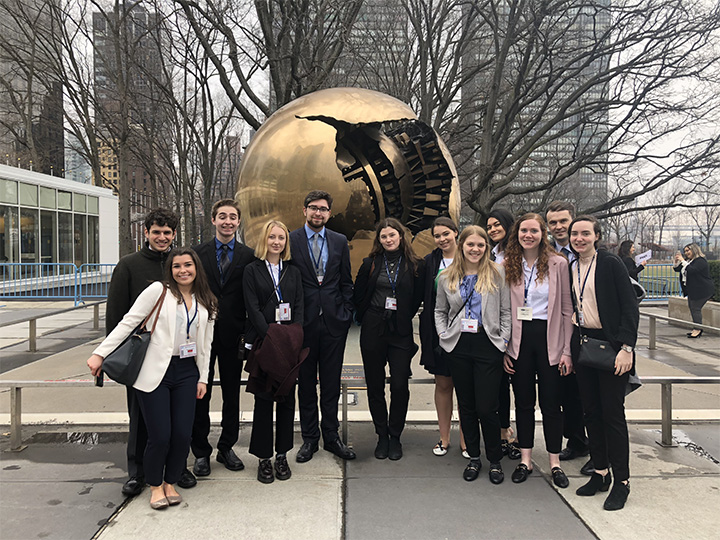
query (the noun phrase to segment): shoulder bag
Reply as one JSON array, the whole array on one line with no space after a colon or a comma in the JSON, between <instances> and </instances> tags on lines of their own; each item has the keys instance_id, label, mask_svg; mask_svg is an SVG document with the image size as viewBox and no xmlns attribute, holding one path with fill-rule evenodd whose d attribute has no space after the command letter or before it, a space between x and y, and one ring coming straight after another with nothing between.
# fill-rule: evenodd
<instances>
[{"instance_id":1,"label":"shoulder bag","mask_svg":"<svg viewBox=\"0 0 720 540\"><path fill-rule=\"evenodd\" d=\"M127 386L131 386L136 382L145 357L152 333L155 329L166 294L168 288L164 286L161 294L150 312L140 326L135 329L116 349L104 358L101 368L103 372L107 374L110 379ZM152 314L157 311L156 317L151 330L147 330L146 326Z\"/></svg>"}]
</instances>

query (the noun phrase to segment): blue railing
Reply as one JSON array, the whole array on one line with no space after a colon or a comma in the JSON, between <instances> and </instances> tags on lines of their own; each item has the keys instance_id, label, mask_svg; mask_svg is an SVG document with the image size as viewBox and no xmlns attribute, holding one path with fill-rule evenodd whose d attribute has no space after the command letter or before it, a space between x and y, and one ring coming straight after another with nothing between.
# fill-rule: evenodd
<instances>
[{"instance_id":1,"label":"blue railing","mask_svg":"<svg viewBox=\"0 0 720 540\"><path fill-rule=\"evenodd\" d=\"M16 299L20 298L31 299L73 300L76 306L88 300L106 298L109 284L115 264L83 264L78 267L71 263L0 263L0 298L7 299Z\"/></svg>"},{"instance_id":2,"label":"blue railing","mask_svg":"<svg viewBox=\"0 0 720 540\"><path fill-rule=\"evenodd\" d=\"M670 297L678 296L682 295L680 287L679 274L674 271L672 264L647 264L644 270L639 274L638 279L639 283L646 289L646 300L665 300Z\"/></svg>"}]
</instances>

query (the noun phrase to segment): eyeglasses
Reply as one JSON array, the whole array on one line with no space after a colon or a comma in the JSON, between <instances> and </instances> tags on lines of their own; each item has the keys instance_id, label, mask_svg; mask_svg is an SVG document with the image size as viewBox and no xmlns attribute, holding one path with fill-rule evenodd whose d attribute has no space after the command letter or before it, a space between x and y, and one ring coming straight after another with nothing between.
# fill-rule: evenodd
<instances>
[{"instance_id":1,"label":"eyeglasses","mask_svg":"<svg viewBox=\"0 0 720 540\"><path fill-rule=\"evenodd\" d=\"M307 209L312 212L318 212L324 214L330 212L330 208L326 207L320 207L313 205L309 205L308 207L307 205Z\"/></svg>"}]
</instances>

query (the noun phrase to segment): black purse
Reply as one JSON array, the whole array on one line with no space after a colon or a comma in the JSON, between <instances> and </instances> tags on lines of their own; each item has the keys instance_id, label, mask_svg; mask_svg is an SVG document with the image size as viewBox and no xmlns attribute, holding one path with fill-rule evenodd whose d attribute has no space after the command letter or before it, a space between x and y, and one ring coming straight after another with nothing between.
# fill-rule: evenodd
<instances>
[{"instance_id":1,"label":"black purse","mask_svg":"<svg viewBox=\"0 0 720 540\"><path fill-rule=\"evenodd\" d=\"M580 346L580 351L577 363L583 366L605 371L615 371L615 360L617 354L609 342L602 340L591 338L585 335L581 335Z\"/></svg>"},{"instance_id":2,"label":"black purse","mask_svg":"<svg viewBox=\"0 0 720 540\"><path fill-rule=\"evenodd\" d=\"M132 386L138 378L150 341L151 336L156 326L168 287L163 287L163 292L141 325L134 330L116 349L105 357L102 363L101 369L110 379L127 386ZM147 330L146 325L152 315L157 309L157 314L151 330Z\"/></svg>"}]
</instances>

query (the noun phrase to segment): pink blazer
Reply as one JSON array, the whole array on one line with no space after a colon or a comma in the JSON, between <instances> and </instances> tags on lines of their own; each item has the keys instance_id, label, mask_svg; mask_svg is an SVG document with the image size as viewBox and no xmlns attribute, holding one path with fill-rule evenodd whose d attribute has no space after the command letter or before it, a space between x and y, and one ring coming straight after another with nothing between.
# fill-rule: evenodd
<instances>
[{"instance_id":1,"label":"pink blazer","mask_svg":"<svg viewBox=\"0 0 720 540\"><path fill-rule=\"evenodd\" d=\"M548 263L549 279L548 313L547 336L549 364L553 366L558 365L562 355L571 355L570 344L572 333L572 316L573 312L570 283L568 268L568 261L560 255L552 255ZM512 323L512 329L511 338L507 348L507 354L515 360L518 356L522 335L522 322L517 317L517 308L523 306L524 300L524 284L521 282L510 286Z\"/></svg>"}]
</instances>

